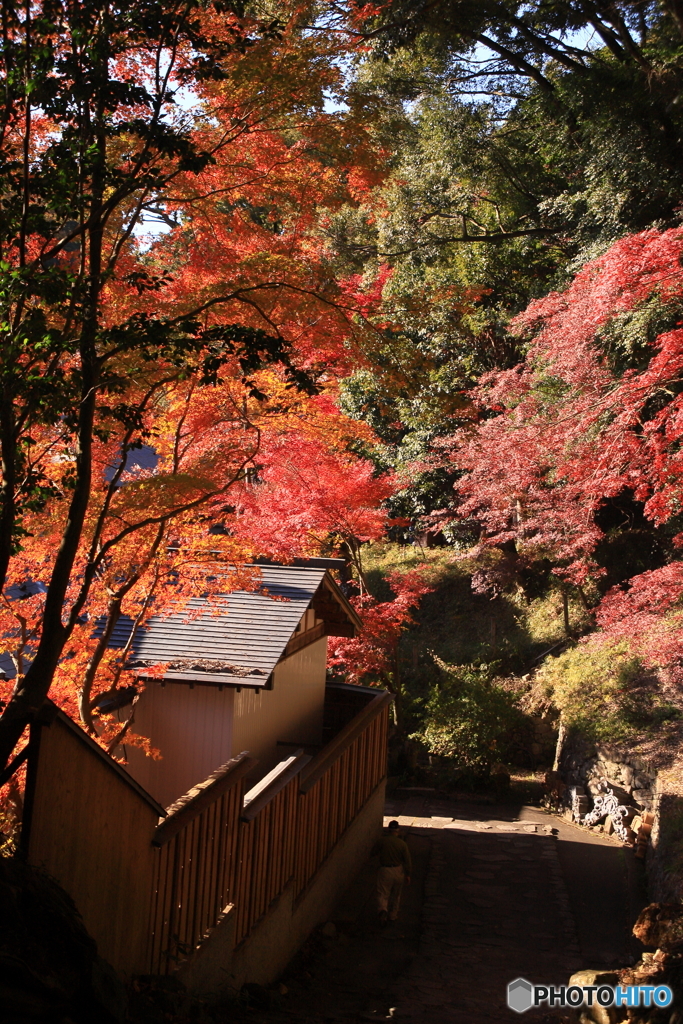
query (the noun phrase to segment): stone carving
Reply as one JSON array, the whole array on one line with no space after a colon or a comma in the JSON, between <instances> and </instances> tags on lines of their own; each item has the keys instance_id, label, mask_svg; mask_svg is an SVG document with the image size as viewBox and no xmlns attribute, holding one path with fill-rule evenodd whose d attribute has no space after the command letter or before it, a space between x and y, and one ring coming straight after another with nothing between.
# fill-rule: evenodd
<instances>
[{"instance_id":1,"label":"stone carving","mask_svg":"<svg viewBox=\"0 0 683 1024\"><path fill-rule=\"evenodd\" d=\"M602 819L609 815L614 826L614 831L624 843L629 841L629 835L624 820L631 813L628 807L619 803L618 799L611 788L605 786L606 793L595 798L593 810L582 819L582 823L588 825L598 824Z\"/></svg>"}]
</instances>

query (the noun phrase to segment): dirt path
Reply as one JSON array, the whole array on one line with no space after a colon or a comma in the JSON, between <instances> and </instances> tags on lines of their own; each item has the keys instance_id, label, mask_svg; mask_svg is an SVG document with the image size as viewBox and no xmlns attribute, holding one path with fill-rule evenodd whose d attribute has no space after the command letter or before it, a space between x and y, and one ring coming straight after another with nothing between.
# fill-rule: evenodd
<instances>
[{"instance_id":1,"label":"dirt path","mask_svg":"<svg viewBox=\"0 0 683 1024\"><path fill-rule=\"evenodd\" d=\"M560 1013L513 1014L506 1006L507 983L520 975L535 983L565 984L570 974L581 968L623 965L638 952L629 932L642 901L641 880L631 854L606 839L587 833L535 808L465 804L406 794L387 803L386 816L399 818L415 861L412 885L407 890L398 923L380 928L374 906L375 865L368 864L345 895L325 936L317 933L289 970L279 1007L267 1014L252 1011L254 1021L347 1022L394 1019L409 1024L486 1024L513 1021L563 1021Z\"/></svg>"}]
</instances>

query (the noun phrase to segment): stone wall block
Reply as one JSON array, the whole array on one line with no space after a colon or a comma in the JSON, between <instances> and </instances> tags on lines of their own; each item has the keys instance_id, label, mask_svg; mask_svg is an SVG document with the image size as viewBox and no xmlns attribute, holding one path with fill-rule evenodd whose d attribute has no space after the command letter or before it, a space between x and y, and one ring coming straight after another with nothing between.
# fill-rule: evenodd
<instances>
[{"instance_id":1,"label":"stone wall block","mask_svg":"<svg viewBox=\"0 0 683 1024\"><path fill-rule=\"evenodd\" d=\"M634 790L632 794L632 798L637 805L647 810L651 810L653 805L653 794L652 790L648 788L649 789Z\"/></svg>"}]
</instances>

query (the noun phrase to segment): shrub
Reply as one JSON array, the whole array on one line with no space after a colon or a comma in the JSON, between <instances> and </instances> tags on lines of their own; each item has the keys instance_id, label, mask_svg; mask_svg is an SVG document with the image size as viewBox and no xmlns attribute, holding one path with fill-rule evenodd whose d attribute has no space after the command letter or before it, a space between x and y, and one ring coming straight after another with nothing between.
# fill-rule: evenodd
<instances>
[{"instance_id":1,"label":"shrub","mask_svg":"<svg viewBox=\"0 0 683 1024\"><path fill-rule=\"evenodd\" d=\"M494 762L505 761L515 730L524 727L524 717L516 705L515 696L491 680L488 667L453 666L436 659L443 675L441 685L433 690L425 705L425 718L423 728L413 736L422 742L432 754L453 759L457 767L475 771L485 776Z\"/></svg>"},{"instance_id":2,"label":"shrub","mask_svg":"<svg viewBox=\"0 0 683 1024\"><path fill-rule=\"evenodd\" d=\"M565 723L578 729L589 738L599 742L625 740L666 720L680 716L678 710L664 699L659 691L657 677L630 649L626 642L610 644L581 644L557 657L549 658L537 675L534 686L537 696L546 695L560 711Z\"/></svg>"}]
</instances>

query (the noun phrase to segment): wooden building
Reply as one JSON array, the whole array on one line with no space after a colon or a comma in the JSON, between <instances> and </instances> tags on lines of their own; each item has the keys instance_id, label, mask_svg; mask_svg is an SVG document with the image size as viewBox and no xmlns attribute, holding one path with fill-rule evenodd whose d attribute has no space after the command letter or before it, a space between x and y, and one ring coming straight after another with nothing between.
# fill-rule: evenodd
<instances>
[{"instance_id":1,"label":"wooden building","mask_svg":"<svg viewBox=\"0 0 683 1024\"><path fill-rule=\"evenodd\" d=\"M163 756L155 761L130 744L124 748L128 773L165 808L220 766L246 749L259 761L255 781L299 747L313 754L321 747L327 666L327 635L353 636L361 622L329 571L337 561L320 559L297 565L259 565L260 581L253 591L232 591L219 611L197 598L183 614L154 617L134 638L130 658L145 686L134 706L134 731L148 738ZM129 639L132 622L122 618L112 636L111 646L123 647ZM163 679L149 677L144 670L162 663L165 667ZM122 722L131 714L131 705L117 709Z\"/></svg>"}]
</instances>

